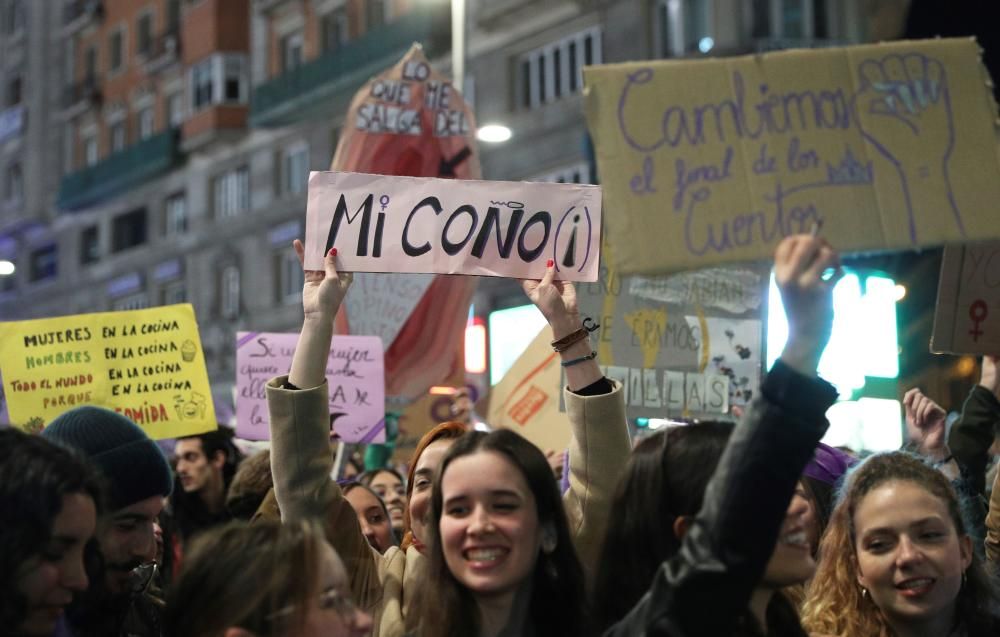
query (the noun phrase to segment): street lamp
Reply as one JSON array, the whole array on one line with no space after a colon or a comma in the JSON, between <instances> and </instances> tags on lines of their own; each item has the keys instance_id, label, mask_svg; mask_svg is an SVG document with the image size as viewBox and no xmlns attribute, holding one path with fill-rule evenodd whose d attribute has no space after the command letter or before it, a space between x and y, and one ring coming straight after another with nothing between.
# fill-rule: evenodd
<instances>
[{"instance_id":1,"label":"street lamp","mask_svg":"<svg viewBox=\"0 0 1000 637\"><path fill-rule=\"evenodd\" d=\"M16 270L14 263L8 260L0 260L0 276L9 276L14 274Z\"/></svg>"},{"instance_id":2,"label":"street lamp","mask_svg":"<svg viewBox=\"0 0 1000 637\"><path fill-rule=\"evenodd\" d=\"M510 128L501 124L492 123L484 125L477 130L477 139L484 142L491 143L500 143L508 141L512 136L512 132Z\"/></svg>"}]
</instances>

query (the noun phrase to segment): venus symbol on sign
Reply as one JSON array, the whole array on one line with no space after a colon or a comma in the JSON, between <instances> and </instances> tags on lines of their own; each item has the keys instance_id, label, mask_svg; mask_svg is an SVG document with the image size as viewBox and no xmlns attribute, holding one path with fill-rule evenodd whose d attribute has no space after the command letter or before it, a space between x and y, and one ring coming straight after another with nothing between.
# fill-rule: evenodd
<instances>
[{"instance_id":1,"label":"venus symbol on sign","mask_svg":"<svg viewBox=\"0 0 1000 637\"><path fill-rule=\"evenodd\" d=\"M978 299L970 305L969 314L970 318L973 322L973 328L969 330L969 334L972 336L974 341L978 342L978 339L983 333L979 326L984 321L988 314L988 307L985 301L981 299Z\"/></svg>"}]
</instances>

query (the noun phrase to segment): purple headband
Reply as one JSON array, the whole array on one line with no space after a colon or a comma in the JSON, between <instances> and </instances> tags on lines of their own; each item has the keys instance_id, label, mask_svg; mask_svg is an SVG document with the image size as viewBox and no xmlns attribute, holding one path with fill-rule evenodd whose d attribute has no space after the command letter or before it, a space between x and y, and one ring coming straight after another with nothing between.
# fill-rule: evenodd
<instances>
[{"instance_id":1,"label":"purple headband","mask_svg":"<svg viewBox=\"0 0 1000 637\"><path fill-rule=\"evenodd\" d=\"M832 486L836 485L839 480L857 460L844 452L823 443L819 443L815 451L814 456L804 470L804 475Z\"/></svg>"}]
</instances>

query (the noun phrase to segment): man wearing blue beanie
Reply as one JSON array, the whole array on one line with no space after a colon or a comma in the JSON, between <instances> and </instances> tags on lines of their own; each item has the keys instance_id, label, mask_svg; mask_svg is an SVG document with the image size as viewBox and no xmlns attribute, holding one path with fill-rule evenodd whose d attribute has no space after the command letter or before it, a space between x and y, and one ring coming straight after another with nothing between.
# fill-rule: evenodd
<instances>
[{"instance_id":1,"label":"man wearing blue beanie","mask_svg":"<svg viewBox=\"0 0 1000 637\"><path fill-rule=\"evenodd\" d=\"M159 448L140 427L121 414L98 407L82 406L63 413L42 431L44 437L82 452L103 474L107 486L108 506L98 525L97 537L101 555L101 573L91 573L90 591L67 614L76 636L99 635L112 637L118 635L160 636L159 604L150 598L142 586L137 587L135 571L141 565L152 561L156 553L154 526L173 484L170 467Z\"/></svg>"}]
</instances>

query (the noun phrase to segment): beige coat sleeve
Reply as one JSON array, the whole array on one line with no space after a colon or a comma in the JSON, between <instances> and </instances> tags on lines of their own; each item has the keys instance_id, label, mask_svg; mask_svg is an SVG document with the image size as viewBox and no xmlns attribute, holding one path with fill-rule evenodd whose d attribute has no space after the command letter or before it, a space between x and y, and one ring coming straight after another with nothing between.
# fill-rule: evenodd
<instances>
[{"instance_id":1,"label":"beige coat sleeve","mask_svg":"<svg viewBox=\"0 0 1000 637\"><path fill-rule=\"evenodd\" d=\"M333 466L333 459L329 446L329 412L327 383L312 389L289 390L281 388L288 377L277 377L268 383L266 390L270 419L271 443L271 459L275 496L283 520L314 518L324 525L327 539L345 563L355 601L364 609L370 610L381 601L382 589L379 575L382 557L368 543L362 532L354 510L345 499L339 486L330 476Z\"/></svg>"},{"instance_id":2,"label":"beige coat sleeve","mask_svg":"<svg viewBox=\"0 0 1000 637\"><path fill-rule=\"evenodd\" d=\"M565 390L565 402L572 430L569 453L570 489L564 496L564 503L576 549L589 583L594 575L615 489L630 454L631 444L626 419L622 385L612 380L613 392L595 396L581 396Z\"/></svg>"},{"instance_id":3,"label":"beige coat sleeve","mask_svg":"<svg viewBox=\"0 0 1000 637\"><path fill-rule=\"evenodd\" d=\"M987 559L995 565L1000 565L1000 472L998 470L991 493L989 504L989 509L986 521L986 533L985 546Z\"/></svg>"}]
</instances>

